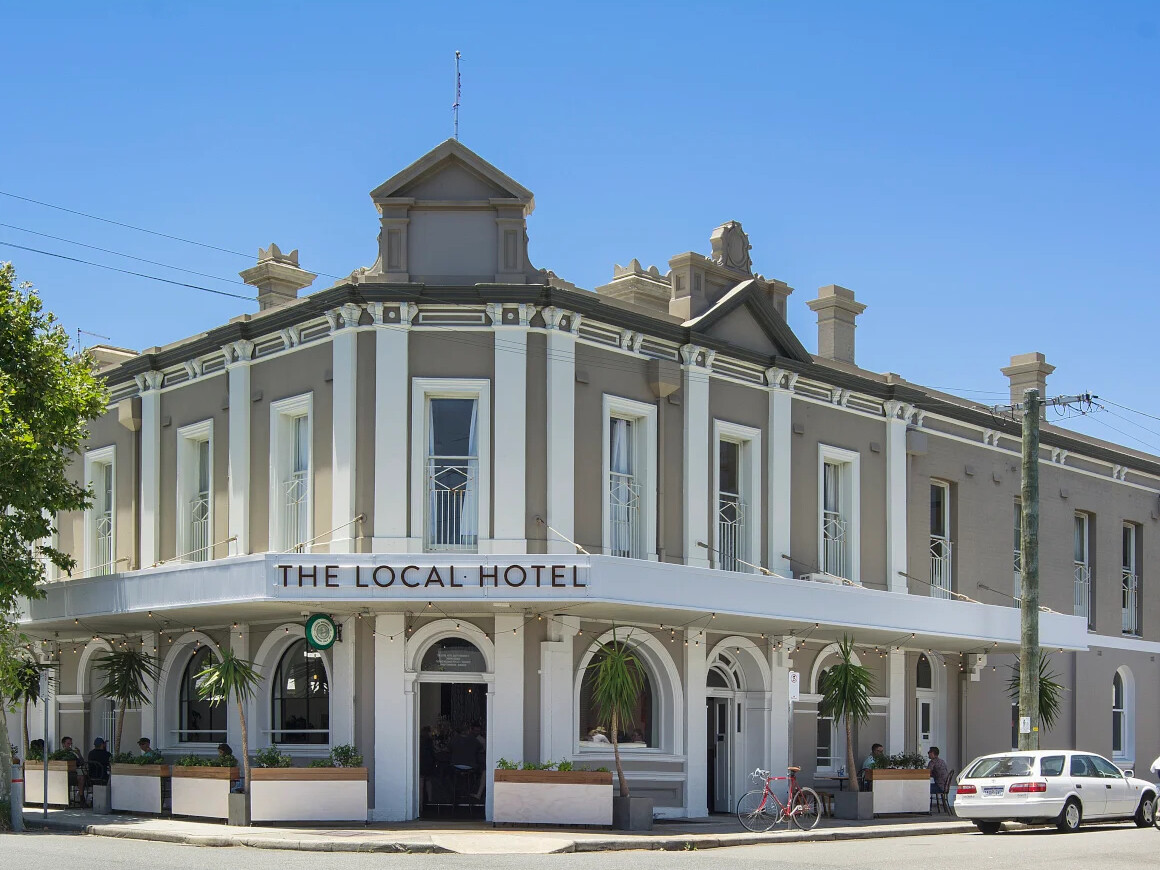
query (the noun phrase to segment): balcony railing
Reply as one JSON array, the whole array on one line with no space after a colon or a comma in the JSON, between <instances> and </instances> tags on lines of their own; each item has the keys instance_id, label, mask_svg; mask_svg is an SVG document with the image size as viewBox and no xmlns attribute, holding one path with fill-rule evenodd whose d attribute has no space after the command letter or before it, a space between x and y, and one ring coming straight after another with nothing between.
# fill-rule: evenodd
<instances>
[{"instance_id":1,"label":"balcony railing","mask_svg":"<svg viewBox=\"0 0 1160 870\"><path fill-rule=\"evenodd\" d=\"M952 544L950 540L932 535L930 542L931 570L930 568L931 597L943 599L949 599L952 588Z\"/></svg>"},{"instance_id":2,"label":"balcony railing","mask_svg":"<svg viewBox=\"0 0 1160 870\"><path fill-rule=\"evenodd\" d=\"M1124 570L1122 574L1122 633L1128 635L1140 635L1140 629L1138 615L1138 577L1133 571Z\"/></svg>"},{"instance_id":3,"label":"balcony railing","mask_svg":"<svg viewBox=\"0 0 1160 870\"><path fill-rule=\"evenodd\" d=\"M291 474L289 478L283 482L282 505L283 518L282 547L284 551L303 552L309 536L308 532L309 480L307 471L299 471Z\"/></svg>"},{"instance_id":4,"label":"balcony railing","mask_svg":"<svg viewBox=\"0 0 1160 870\"><path fill-rule=\"evenodd\" d=\"M192 561L207 561L210 557L210 551L209 496L208 492L202 492L189 503L189 519L188 542L186 558Z\"/></svg>"},{"instance_id":5,"label":"balcony railing","mask_svg":"<svg viewBox=\"0 0 1160 870\"><path fill-rule=\"evenodd\" d=\"M839 577L849 579L847 536L847 521L839 512L824 510L823 515L822 529L823 541L823 559L822 570L826 573Z\"/></svg>"},{"instance_id":6,"label":"balcony railing","mask_svg":"<svg viewBox=\"0 0 1160 870\"><path fill-rule=\"evenodd\" d=\"M1087 564L1076 562L1074 566L1074 588L1073 615L1085 617L1090 622L1090 601L1091 569Z\"/></svg>"},{"instance_id":7,"label":"balcony railing","mask_svg":"<svg viewBox=\"0 0 1160 870\"><path fill-rule=\"evenodd\" d=\"M113 520L112 511L100 513L95 516L95 558L96 564L91 573L95 575L104 575L113 573Z\"/></svg>"},{"instance_id":8,"label":"balcony railing","mask_svg":"<svg viewBox=\"0 0 1160 870\"><path fill-rule=\"evenodd\" d=\"M1017 548L1013 552L1013 565L1014 569L1013 578L1013 590L1012 594L1014 601L1016 607L1020 606L1022 595L1021 553Z\"/></svg>"},{"instance_id":9,"label":"balcony railing","mask_svg":"<svg viewBox=\"0 0 1160 870\"><path fill-rule=\"evenodd\" d=\"M634 475L615 472L609 472L609 555L631 558L643 558L642 536L640 527L641 499L640 487Z\"/></svg>"},{"instance_id":10,"label":"balcony railing","mask_svg":"<svg viewBox=\"0 0 1160 870\"><path fill-rule=\"evenodd\" d=\"M746 505L740 499L739 494L722 492L719 497L718 512L717 558L719 568L730 571L741 571L746 570L741 561L747 558L745 549L746 535L745 525Z\"/></svg>"},{"instance_id":11,"label":"balcony railing","mask_svg":"<svg viewBox=\"0 0 1160 870\"><path fill-rule=\"evenodd\" d=\"M476 552L478 547L478 460L474 457L428 456L426 471L426 509L424 546L427 551L449 551Z\"/></svg>"}]
</instances>

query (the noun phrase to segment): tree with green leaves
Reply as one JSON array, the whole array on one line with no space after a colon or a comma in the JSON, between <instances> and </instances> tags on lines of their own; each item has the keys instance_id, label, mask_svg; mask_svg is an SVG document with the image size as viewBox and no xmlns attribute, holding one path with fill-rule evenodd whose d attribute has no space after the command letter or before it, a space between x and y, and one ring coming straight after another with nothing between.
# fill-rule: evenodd
<instances>
[{"instance_id":1,"label":"tree with green leaves","mask_svg":"<svg viewBox=\"0 0 1160 870\"><path fill-rule=\"evenodd\" d=\"M1038 714L1044 731L1052 729L1057 721L1061 708L1064 686L1059 682L1060 674L1051 670L1050 656L1044 655L1039 657L1038 698ZM1012 673L1008 680L1008 694L1014 703L1019 703L1021 695L1021 663L1018 656L1012 668ZM1035 741L1038 746L1039 734L1035 734Z\"/></svg>"},{"instance_id":2,"label":"tree with green leaves","mask_svg":"<svg viewBox=\"0 0 1160 870\"><path fill-rule=\"evenodd\" d=\"M645 685L645 674L636 652L628 643L617 641L615 625L612 640L607 643L601 643L588 667L592 675L592 702L599 720L608 724L621 797L626 798L630 796L621 761L618 743L620 727L632 727L635 723L636 710Z\"/></svg>"},{"instance_id":3,"label":"tree with green leaves","mask_svg":"<svg viewBox=\"0 0 1160 870\"><path fill-rule=\"evenodd\" d=\"M50 545L57 513L87 508L91 495L84 483L72 480L68 474L70 460L81 452L88 434L87 423L105 411L108 394L89 357L69 354L67 334L29 285L17 285L12 263L0 263L0 658L0 711L7 709L16 690L15 674L22 641L14 625L16 609L22 598L39 598L46 562L66 572L75 567L72 557ZM10 757L6 751L0 753L0 830L9 824ZM0 746L9 746L6 718L0 714Z\"/></svg>"},{"instance_id":4,"label":"tree with green leaves","mask_svg":"<svg viewBox=\"0 0 1160 870\"><path fill-rule=\"evenodd\" d=\"M117 721L114 739L114 754L120 753L125 716L124 712L134 705L139 706L150 701L150 691L160 671L155 658L134 646L127 644L120 649L115 649L102 655L95 661L95 672L104 678L104 684L97 692L98 696L114 700L117 711Z\"/></svg>"},{"instance_id":5,"label":"tree with green leaves","mask_svg":"<svg viewBox=\"0 0 1160 870\"><path fill-rule=\"evenodd\" d=\"M250 759L248 749L248 733L244 705L255 696L261 678L253 662L241 659L232 650L226 649L218 661L212 661L195 675L197 693L200 699L208 701L213 706L234 699L238 706L242 746L243 784L245 793L250 794Z\"/></svg>"},{"instance_id":6,"label":"tree with green leaves","mask_svg":"<svg viewBox=\"0 0 1160 870\"><path fill-rule=\"evenodd\" d=\"M869 670L854 660L854 640L844 635L838 646L839 661L823 673L820 690L822 696L818 709L819 716L840 719L844 722L846 741L847 769L850 773L849 784L852 791L859 791L853 733L853 723L867 721L871 714L870 698L873 693L873 679Z\"/></svg>"},{"instance_id":7,"label":"tree with green leaves","mask_svg":"<svg viewBox=\"0 0 1160 870\"><path fill-rule=\"evenodd\" d=\"M29 743L29 707L37 704L41 700L42 688L42 666L29 657L19 657L15 675L15 682L11 696L12 703L21 705L22 714L21 755L26 754Z\"/></svg>"}]
</instances>

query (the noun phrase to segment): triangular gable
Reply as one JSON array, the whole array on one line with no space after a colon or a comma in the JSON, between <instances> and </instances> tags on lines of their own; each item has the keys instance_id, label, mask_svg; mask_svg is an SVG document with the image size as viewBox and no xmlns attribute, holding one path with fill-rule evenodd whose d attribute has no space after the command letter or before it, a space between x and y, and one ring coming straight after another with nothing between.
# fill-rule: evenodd
<instances>
[{"instance_id":1,"label":"triangular gable","mask_svg":"<svg viewBox=\"0 0 1160 870\"><path fill-rule=\"evenodd\" d=\"M456 140L450 138L383 183L370 194L375 202L393 198L408 198L449 201L482 200L496 198L517 200L525 204L527 214L534 208L534 196L530 191Z\"/></svg>"},{"instance_id":2,"label":"triangular gable","mask_svg":"<svg viewBox=\"0 0 1160 870\"><path fill-rule=\"evenodd\" d=\"M695 333L768 356L780 356L808 363L812 358L768 299L756 279L747 279L728 292L710 309L698 317L685 322L683 326Z\"/></svg>"}]
</instances>

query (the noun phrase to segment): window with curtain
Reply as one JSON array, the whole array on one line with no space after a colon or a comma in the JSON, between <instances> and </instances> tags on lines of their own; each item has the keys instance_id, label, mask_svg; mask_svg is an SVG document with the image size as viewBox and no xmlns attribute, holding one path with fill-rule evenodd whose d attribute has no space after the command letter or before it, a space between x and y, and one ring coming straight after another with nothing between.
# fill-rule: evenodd
<instances>
[{"instance_id":1,"label":"window with curtain","mask_svg":"<svg viewBox=\"0 0 1160 870\"><path fill-rule=\"evenodd\" d=\"M610 555L637 558L642 556L642 544L640 506L640 486L636 476L637 459L634 446L635 421L613 416L609 421L609 513Z\"/></svg>"},{"instance_id":2,"label":"window with curtain","mask_svg":"<svg viewBox=\"0 0 1160 870\"><path fill-rule=\"evenodd\" d=\"M643 686L636 703L632 723L620 723L618 741L622 748L657 748L659 743L656 718L655 697L650 670L637 652L637 658L641 662L644 673ZM604 654L597 652L592 658L582 678L579 703L579 740L585 749L610 748L611 735L608 731L609 723L600 720L592 700L595 669Z\"/></svg>"},{"instance_id":3,"label":"window with curtain","mask_svg":"<svg viewBox=\"0 0 1160 870\"><path fill-rule=\"evenodd\" d=\"M199 673L216 658L210 647L202 646L195 651L187 664L182 677L179 700L180 709L178 743L212 743L224 741L226 737L226 700L222 699L215 704L211 704L211 699L202 700L198 695Z\"/></svg>"},{"instance_id":4,"label":"window with curtain","mask_svg":"<svg viewBox=\"0 0 1160 870\"><path fill-rule=\"evenodd\" d=\"M427 459L426 467L427 487L426 547L430 550L450 550L473 551L477 548L479 529L478 482L477 401L473 398L430 398L428 402Z\"/></svg>"},{"instance_id":5,"label":"window with curtain","mask_svg":"<svg viewBox=\"0 0 1160 870\"><path fill-rule=\"evenodd\" d=\"M823 557L822 571L840 577L846 577L850 574L847 547L848 518L845 514L841 464L827 461L823 465L823 513L822 517Z\"/></svg>"},{"instance_id":6,"label":"window with curtain","mask_svg":"<svg viewBox=\"0 0 1160 870\"><path fill-rule=\"evenodd\" d=\"M1113 756L1124 756L1126 748L1126 713L1124 683L1121 673L1115 673L1113 680L1112 731L1112 742Z\"/></svg>"},{"instance_id":7,"label":"window with curtain","mask_svg":"<svg viewBox=\"0 0 1160 870\"><path fill-rule=\"evenodd\" d=\"M272 742L279 744L291 743L324 745L329 743L329 690L327 674L321 652L309 648L305 640L298 640L281 656L274 674L271 708Z\"/></svg>"}]
</instances>

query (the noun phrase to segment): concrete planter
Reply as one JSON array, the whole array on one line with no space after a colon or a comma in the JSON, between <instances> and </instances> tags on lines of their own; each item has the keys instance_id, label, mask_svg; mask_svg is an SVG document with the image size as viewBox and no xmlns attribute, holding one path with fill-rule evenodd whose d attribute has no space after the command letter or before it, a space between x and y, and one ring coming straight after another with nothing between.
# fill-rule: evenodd
<instances>
[{"instance_id":1,"label":"concrete planter","mask_svg":"<svg viewBox=\"0 0 1160 870\"><path fill-rule=\"evenodd\" d=\"M74 761L48 761L48 804L67 807L69 803L69 778L77 769ZM45 789L44 774L44 763L37 761L26 761L25 766L25 805L42 806L44 802Z\"/></svg>"},{"instance_id":2,"label":"concrete planter","mask_svg":"<svg viewBox=\"0 0 1160 870\"><path fill-rule=\"evenodd\" d=\"M651 798L635 797L614 797L613 802L613 826L619 830L641 831L653 829L653 802Z\"/></svg>"},{"instance_id":3,"label":"concrete planter","mask_svg":"<svg viewBox=\"0 0 1160 870\"><path fill-rule=\"evenodd\" d=\"M838 791L833 793L833 802L834 817L842 819L872 819L875 813L874 801L876 796L871 792Z\"/></svg>"},{"instance_id":4,"label":"concrete planter","mask_svg":"<svg viewBox=\"0 0 1160 870\"><path fill-rule=\"evenodd\" d=\"M163 780L170 778L170 767L165 765L110 764L110 806L113 811L159 814L163 811Z\"/></svg>"},{"instance_id":5,"label":"concrete planter","mask_svg":"<svg viewBox=\"0 0 1160 870\"><path fill-rule=\"evenodd\" d=\"M250 788L250 817L254 822L285 821L353 821L366 823L368 815L368 776L366 768L252 768Z\"/></svg>"},{"instance_id":6,"label":"concrete planter","mask_svg":"<svg viewBox=\"0 0 1160 870\"><path fill-rule=\"evenodd\" d=\"M930 775L928 770L900 769L872 769L871 776L873 787L873 811L875 815L898 813L930 813Z\"/></svg>"},{"instance_id":7,"label":"concrete planter","mask_svg":"<svg viewBox=\"0 0 1160 870\"><path fill-rule=\"evenodd\" d=\"M175 815L227 820L229 816L229 796L232 785L239 777L238 767L186 767L174 766L172 777L172 801L171 812Z\"/></svg>"},{"instance_id":8,"label":"concrete planter","mask_svg":"<svg viewBox=\"0 0 1160 870\"><path fill-rule=\"evenodd\" d=\"M613 824L613 795L612 776L611 772L574 771L495 770L494 775L493 800L493 822L506 823L607 826Z\"/></svg>"}]
</instances>

